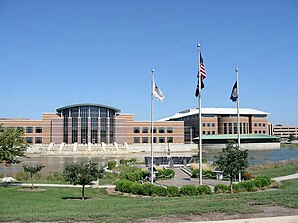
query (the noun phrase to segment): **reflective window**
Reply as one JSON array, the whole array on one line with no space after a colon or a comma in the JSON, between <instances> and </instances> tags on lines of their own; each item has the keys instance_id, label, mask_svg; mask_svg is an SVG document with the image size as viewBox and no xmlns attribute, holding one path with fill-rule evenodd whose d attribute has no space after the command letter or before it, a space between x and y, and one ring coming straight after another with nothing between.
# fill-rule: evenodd
<instances>
[{"instance_id":1,"label":"reflective window","mask_svg":"<svg viewBox=\"0 0 298 223\"><path fill-rule=\"evenodd\" d=\"M42 133L42 127L36 127L35 130L36 133Z\"/></svg>"},{"instance_id":2,"label":"reflective window","mask_svg":"<svg viewBox=\"0 0 298 223\"><path fill-rule=\"evenodd\" d=\"M167 127L167 133L173 133L173 127Z\"/></svg>"},{"instance_id":3,"label":"reflective window","mask_svg":"<svg viewBox=\"0 0 298 223\"><path fill-rule=\"evenodd\" d=\"M149 129L148 131L148 127L143 127L142 129L142 133L148 133Z\"/></svg>"},{"instance_id":4,"label":"reflective window","mask_svg":"<svg viewBox=\"0 0 298 223\"><path fill-rule=\"evenodd\" d=\"M140 137L134 137L134 143L140 143Z\"/></svg>"},{"instance_id":5,"label":"reflective window","mask_svg":"<svg viewBox=\"0 0 298 223\"><path fill-rule=\"evenodd\" d=\"M35 143L42 143L42 137L35 137Z\"/></svg>"},{"instance_id":6,"label":"reflective window","mask_svg":"<svg viewBox=\"0 0 298 223\"><path fill-rule=\"evenodd\" d=\"M33 127L26 127L26 133L33 133Z\"/></svg>"},{"instance_id":7,"label":"reflective window","mask_svg":"<svg viewBox=\"0 0 298 223\"><path fill-rule=\"evenodd\" d=\"M173 137L167 137L167 142L169 143L173 143Z\"/></svg>"},{"instance_id":8,"label":"reflective window","mask_svg":"<svg viewBox=\"0 0 298 223\"><path fill-rule=\"evenodd\" d=\"M163 137L159 137L159 143L165 143L165 138Z\"/></svg>"},{"instance_id":9,"label":"reflective window","mask_svg":"<svg viewBox=\"0 0 298 223\"><path fill-rule=\"evenodd\" d=\"M142 143L148 143L148 137L142 137Z\"/></svg>"},{"instance_id":10,"label":"reflective window","mask_svg":"<svg viewBox=\"0 0 298 223\"><path fill-rule=\"evenodd\" d=\"M159 127L159 133L165 133L165 128L163 127Z\"/></svg>"},{"instance_id":11,"label":"reflective window","mask_svg":"<svg viewBox=\"0 0 298 223\"><path fill-rule=\"evenodd\" d=\"M27 137L25 138L26 142L27 143L33 143L33 138L31 137Z\"/></svg>"},{"instance_id":12,"label":"reflective window","mask_svg":"<svg viewBox=\"0 0 298 223\"><path fill-rule=\"evenodd\" d=\"M133 132L136 133L140 133L140 128L138 127L134 127Z\"/></svg>"}]
</instances>

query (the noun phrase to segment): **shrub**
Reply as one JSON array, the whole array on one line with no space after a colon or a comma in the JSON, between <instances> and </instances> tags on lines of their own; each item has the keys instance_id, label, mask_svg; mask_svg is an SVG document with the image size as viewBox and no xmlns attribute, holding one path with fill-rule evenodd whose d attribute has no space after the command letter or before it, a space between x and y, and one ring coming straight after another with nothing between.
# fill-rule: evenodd
<instances>
[{"instance_id":1,"label":"shrub","mask_svg":"<svg viewBox=\"0 0 298 223\"><path fill-rule=\"evenodd\" d=\"M175 186L169 186L167 189L167 195L171 197L176 197L180 196L179 192L179 188Z\"/></svg>"},{"instance_id":2,"label":"shrub","mask_svg":"<svg viewBox=\"0 0 298 223\"><path fill-rule=\"evenodd\" d=\"M126 180L123 184L123 192L130 193L131 193L132 189L132 185L135 183L128 180Z\"/></svg>"},{"instance_id":3,"label":"shrub","mask_svg":"<svg viewBox=\"0 0 298 223\"><path fill-rule=\"evenodd\" d=\"M215 179L216 177L216 173L214 171L208 170L203 170L202 172L203 178L208 179Z\"/></svg>"},{"instance_id":4,"label":"shrub","mask_svg":"<svg viewBox=\"0 0 298 223\"><path fill-rule=\"evenodd\" d=\"M108 164L108 169L111 170L116 166L116 161L109 161Z\"/></svg>"},{"instance_id":5,"label":"shrub","mask_svg":"<svg viewBox=\"0 0 298 223\"><path fill-rule=\"evenodd\" d=\"M125 179L121 180L120 180L116 182L116 186L115 190L117 191L121 191L122 193L123 189L123 186L125 181L128 181Z\"/></svg>"},{"instance_id":6,"label":"shrub","mask_svg":"<svg viewBox=\"0 0 298 223\"><path fill-rule=\"evenodd\" d=\"M129 161L130 160L121 159L120 161L120 165L127 165Z\"/></svg>"},{"instance_id":7,"label":"shrub","mask_svg":"<svg viewBox=\"0 0 298 223\"><path fill-rule=\"evenodd\" d=\"M17 171L15 178L19 181L25 181L29 180L30 176L28 175L30 174L23 171L19 171L18 173Z\"/></svg>"},{"instance_id":8,"label":"shrub","mask_svg":"<svg viewBox=\"0 0 298 223\"><path fill-rule=\"evenodd\" d=\"M269 177L261 175L259 176L258 176L254 179L254 183L256 187L261 188L268 186L270 186L272 182L272 181Z\"/></svg>"},{"instance_id":9,"label":"shrub","mask_svg":"<svg viewBox=\"0 0 298 223\"><path fill-rule=\"evenodd\" d=\"M138 171L127 173L124 174L122 178L125 179L129 180L134 182L137 181L144 179L148 174L149 173L139 170Z\"/></svg>"},{"instance_id":10,"label":"shrub","mask_svg":"<svg viewBox=\"0 0 298 223\"><path fill-rule=\"evenodd\" d=\"M192 171L192 174L191 178L198 178L200 174L200 169L196 169Z\"/></svg>"},{"instance_id":11,"label":"shrub","mask_svg":"<svg viewBox=\"0 0 298 223\"><path fill-rule=\"evenodd\" d=\"M247 171L242 174L242 175L245 181L246 180L250 180L254 178L253 174L251 172L247 172Z\"/></svg>"},{"instance_id":12,"label":"shrub","mask_svg":"<svg viewBox=\"0 0 298 223\"><path fill-rule=\"evenodd\" d=\"M157 178L163 178L167 179L172 178L175 176L175 171L171 169L165 169L163 170L159 170L157 174L156 175Z\"/></svg>"},{"instance_id":13,"label":"shrub","mask_svg":"<svg viewBox=\"0 0 298 223\"><path fill-rule=\"evenodd\" d=\"M54 173L50 173L47 177L46 175L46 180L49 181L65 181L65 180L62 173L58 172L52 172Z\"/></svg>"},{"instance_id":14,"label":"shrub","mask_svg":"<svg viewBox=\"0 0 298 223\"><path fill-rule=\"evenodd\" d=\"M140 194L141 192L142 185L138 183L133 183L130 188L131 189L131 193L136 194Z\"/></svg>"},{"instance_id":15,"label":"shrub","mask_svg":"<svg viewBox=\"0 0 298 223\"><path fill-rule=\"evenodd\" d=\"M235 185L238 185L240 190L243 189L245 190L243 191L253 192L251 191L256 191L256 188L253 180L248 180L250 181L244 181L240 182L237 184Z\"/></svg>"},{"instance_id":16,"label":"shrub","mask_svg":"<svg viewBox=\"0 0 298 223\"><path fill-rule=\"evenodd\" d=\"M147 196L151 196L153 194L154 188L155 186L153 184L149 183L145 183L144 185L143 183L141 190L141 194Z\"/></svg>"},{"instance_id":17,"label":"shrub","mask_svg":"<svg viewBox=\"0 0 298 223\"><path fill-rule=\"evenodd\" d=\"M201 185L197 187L198 194L202 195L205 194L211 194L211 188L207 185Z\"/></svg>"},{"instance_id":18,"label":"shrub","mask_svg":"<svg viewBox=\"0 0 298 223\"><path fill-rule=\"evenodd\" d=\"M180 194L183 195L190 196L194 196L198 194L197 188L193 185L185 185L181 187L180 190Z\"/></svg>"},{"instance_id":19,"label":"shrub","mask_svg":"<svg viewBox=\"0 0 298 223\"><path fill-rule=\"evenodd\" d=\"M219 184L215 186L214 189L215 193L223 193L227 192L229 188L228 187L228 186L223 184Z\"/></svg>"},{"instance_id":20,"label":"shrub","mask_svg":"<svg viewBox=\"0 0 298 223\"><path fill-rule=\"evenodd\" d=\"M153 194L154 194L158 196L166 196L167 194L167 188L160 186L155 186L154 189Z\"/></svg>"}]
</instances>

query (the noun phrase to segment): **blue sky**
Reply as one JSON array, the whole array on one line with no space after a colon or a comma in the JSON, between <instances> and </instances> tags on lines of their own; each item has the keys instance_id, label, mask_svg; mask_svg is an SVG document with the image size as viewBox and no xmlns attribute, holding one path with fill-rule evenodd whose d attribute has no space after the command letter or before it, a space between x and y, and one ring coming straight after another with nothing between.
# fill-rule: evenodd
<instances>
[{"instance_id":1,"label":"blue sky","mask_svg":"<svg viewBox=\"0 0 298 223\"><path fill-rule=\"evenodd\" d=\"M298 125L297 81L298 61L298 1L294 0L211 1L201 0L178 1L172 0L154 1L76 1L0 0L0 117L12 117L40 119L42 112L55 112L55 108L78 103L96 103L109 105L118 108L124 113L135 113L135 120L150 120L150 88L151 68L155 67L155 80L166 97L163 103L155 102L155 119L169 116L184 109L197 107L198 102L194 95L196 85L197 61L197 51L196 44L200 41L207 74L202 102L203 107L235 107L229 98L235 79L235 67L239 66L240 107L258 109L270 113L269 119L273 124Z\"/></svg>"}]
</instances>

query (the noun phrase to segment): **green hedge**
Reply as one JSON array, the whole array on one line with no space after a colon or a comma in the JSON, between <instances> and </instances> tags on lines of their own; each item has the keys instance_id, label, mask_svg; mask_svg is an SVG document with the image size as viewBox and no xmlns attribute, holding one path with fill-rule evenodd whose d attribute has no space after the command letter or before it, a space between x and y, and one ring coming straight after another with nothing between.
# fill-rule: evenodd
<instances>
[{"instance_id":1,"label":"green hedge","mask_svg":"<svg viewBox=\"0 0 298 223\"><path fill-rule=\"evenodd\" d=\"M196 186L192 185L185 185L180 188L180 193L181 195L192 196L198 195L198 191Z\"/></svg>"},{"instance_id":2,"label":"green hedge","mask_svg":"<svg viewBox=\"0 0 298 223\"><path fill-rule=\"evenodd\" d=\"M156 173L156 178L168 179L173 178L174 178L175 174L175 171L171 169L165 169L163 170L159 170L157 174Z\"/></svg>"},{"instance_id":3,"label":"green hedge","mask_svg":"<svg viewBox=\"0 0 298 223\"><path fill-rule=\"evenodd\" d=\"M216 173L210 170L203 170L202 173L204 179L215 179L216 177ZM195 178L199 178L200 170L198 169L196 169L192 171L192 176L190 177Z\"/></svg>"},{"instance_id":4,"label":"green hedge","mask_svg":"<svg viewBox=\"0 0 298 223\"><path fill-rule=\"evenodd\" d=\"M211 194L211 188L207 185L201 185L197 187L198 194L202 195L207 194Z\"/></svg>"},{"instance_id":5,"label":"green hedge","mask_svg":"<svg viewBox=\"0 0 298 223\"><path fill-rule=\"evenodd\" d=\"M215 185L214 189L215 193L226 193L228 190L229 189L228 186L227 186L223 184L219 184Z\"/></svg>"},{"instance_id":6,"label":"green hedge","mask_svg":"<svg viewBox=\"0 0 298 223\"><path fill-rule=\"evenodd\" d=\"M111 170L116 166L116 161L109 161L108 164L108 169Z\"/></svg>"},{"instance_id":7,"label":"green hedge","mask_svg":"<svg viewBox=\"0 0 298 223\"><path fill-rule=\"evenodd\" d=\"M171 186L167 187L167 195L171 197L176 197L180 196L179 188L175 186Z\"/></svg>"},{"instance_id":8,"label":"green hedge","mask_svg":"<svg viewBox=\"0 0 298 223\"><path fill-rule=\"evenodd\" d=\"M269 177L261 175L259 176L258 176L254 179L254 183L256 187L261 188L268 186L270 186L272 182L272 181Z\"/></svg>"}]
</instances>

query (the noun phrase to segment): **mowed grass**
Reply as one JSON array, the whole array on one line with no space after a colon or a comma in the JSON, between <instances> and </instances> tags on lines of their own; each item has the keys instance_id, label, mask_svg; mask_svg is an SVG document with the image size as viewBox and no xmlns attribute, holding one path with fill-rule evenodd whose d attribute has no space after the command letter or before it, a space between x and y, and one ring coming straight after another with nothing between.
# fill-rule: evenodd
<instances>
[{"instance_id":1,"label":"mowed grass","mask_svg":"<svg viewBox=\"0 0 298 223\"><path fill-rule=\"evenodd\" d=\"M271 178L282 176L290 175L291 174L298 173L298 162L294 163L292 163L282 166L280 166L272 164L268 164L268 166L267 168L265 163L263 166L263 167L256 170L252 170L251 172L252 172L254 176L263 175L267 176Z\"/></svg>"},{"instance_id":2,"label":"mowed grass","mask_svg":"<svg viewBox=\"0 0 298 223\"><path fill-rule=\"evenodd\" d=\"M0 221L19 221L23 222L40 221L79 221L112 222L133 222L147 218L174 214L183 215L209 213L217 212L234 213L247 213L258 212L260 204L280 205L285 207L298 208L298 180L285 181L286 189L256 192L252 193L230 194L217 194L201 196L189 197L168 198L146 197L129 197L117 195L109 195L102 189L91 189L87 188L85 193L87 197L92 197L92 199L82 200L69 200L65 198L79 197L81 194L81 189L77 188L46 188L46 191L35 192L25 191L18 191L19 187L0 187Z\"/></svg>"}]
</instances>

